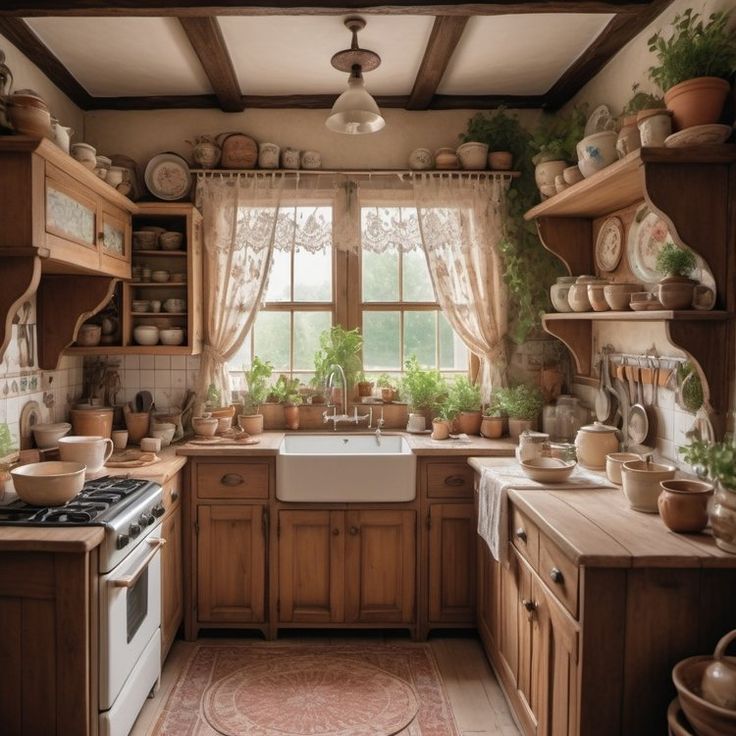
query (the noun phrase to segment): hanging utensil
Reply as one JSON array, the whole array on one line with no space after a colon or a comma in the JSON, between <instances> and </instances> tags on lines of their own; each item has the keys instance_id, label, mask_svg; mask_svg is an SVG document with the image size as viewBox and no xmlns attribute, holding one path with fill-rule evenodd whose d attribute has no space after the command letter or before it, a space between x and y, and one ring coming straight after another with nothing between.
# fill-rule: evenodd
<instances>
[{"instance_id":1,"label":"hanging utensil","mask_svg":"<svg viewBox=\"0 0 736 736\"><path fill-rule=\"evenodd\" d=\"M657 359L649 356L648 382L651 387L650 398L649 404L644 399L644 406L647 414L648 422L648 431L644 442L648 445L656 445L658 421L657 405L658 391L658 377L659 367ZM646 399L645 394L642 398Z\"/></svg>"},{"instance_id":2,"label":"hanging utensil","mask_svg":"<svg viewBox=\"0 0 736 736\"><path fill-rule=\"evenodd\" d=\"M608 370L608 353L604 350L601 357L600 372L600 378L598 391L595 400L595 412L597 420L603 423L608 423L609 416L611 408L610 395L606 389L605 378L606 371Z\"/></svg>"},{"instance_id":3,"label":"hanging utensil","mask_svg":"<svg viewBox=\"0 0 736 736\"><path fill-rule=\"evenodd\" d=\"M640 445L644 442L647 436L649 427L648 415L643 403L643 394L640 369L638 366L629 366L628 374L630 394L634 403L630 407L628 421L626 427L626 431L631 444Z\"/></svg>"}]
</instances>

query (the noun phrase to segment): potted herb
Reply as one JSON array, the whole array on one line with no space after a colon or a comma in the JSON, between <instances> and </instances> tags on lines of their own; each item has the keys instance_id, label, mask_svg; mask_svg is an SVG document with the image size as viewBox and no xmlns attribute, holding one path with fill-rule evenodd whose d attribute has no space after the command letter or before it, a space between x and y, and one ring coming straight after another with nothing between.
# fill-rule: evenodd
<instances>
[{"instance_id":1,"label":"potted herb","mask_svg":"<svg viewBox=\"0 0 736 736\"><path fill-rule=\"evenodd\" d=\"M230 418L232 420L236 412L236 405L223 405L222 400L222 393L213 382L208 387L205 403L205 409L211 418L222 419Z\"/></svg>"},{"instance_id":2,"label":"potted herb","mask_svg":"<svg viewBox=\"0 0 736 736\"><path fill-rule=\"evenodd\" d=\"M695 439L689 446L678 448L684 459L700 477L707 477L715 483L715 491L710 512L710 522L716 544L719 548L736 555L736 446L730 441L711 443Z\"/></svg>"},{"instance_id":3,"label":"potted herb","mask_svg":"<svg viewBox=\"0 0 736 736\"><path fill-rule=\"evenodd\" d=\"M639 90L639 83L632 85L632 96L622 110L621 125L616 144L617 153L621 158L642 146L642 139L638 122L640 114L643 121L661 114L667 115L662 98L658 98L653 95ZM657 120L642 125L646 130L646 135L649 136L649 131L656 127ZM656 145L648 141L645 145Z\"/></svg>"},{"instance_id":4,"label":"potted herb","mask_svg":"<svg viewBox=\"0 0 736 736\"><path fill-rule=\"evenodd\" d=\"M667 39L660 30L652 36L648 42L650 52L654 53L658 63L649 69L649 76L666 93L664 98L668 109L672 111L675 128L680 129L718 122L729 90L729 79L736 70L736 36L729 26L730 14L722 11L711 14L705 23L699 14L689 8L675 16L671 25L672 32Z\"/></svg>"},{"instance_id":5,"label":"potted herb","mask_svg":"<svg viewBox=\"0 0 736 736\"><path fill-rule=\"evenodd\" d=\"M271 391L268 382L272 374L272 364L262 361L258 356L254 356L250 370L245 370L244 374L247 387L247 391L243 398L244 414L238 417L238 425L250 435L263 433L263 416L260 412L260 408Z\"/></svg>"},{"instance_id":6,"label":"potted herb","mask_svg":"<svg viewBox=\"0 0 736 736\"><path fill-rule=\"evenodd\" d=\"M481 401L480 388L464 376L459 376L449 386L446 404L455 414L457 418L455 423L457 431L471 435L479 434L482 419L481 412Z\"/></svg>"},{"instance_id":7,"label":"potted herb","mask_svg":"<svg viewBox=\"0 0 736 736\"><path fill-rule=\"evenodd\" d=\"M498 399L499 405L508 417L509 434L515 442L523 431L533 429L543 405L543 400L541 392L537 387L523 384L512 387L500 389L498 393Z\"/></svg>"},{"instance_id":8,"label":"potted herb","mask_svg":"<svg viewBox=\"0 0 736 736\"><path fill-rule=\"evenodd\" d=\"M416 357L412 356L405 364L405 372L401 384L401 392L406 398L413 412L424 415L428 424L435 417L447 394L446 382L436 370L425 370L421 368Z\"/></svg>"},{"instance_id":9,"label":"potted herb","mask_svg":"<svg viewBox=\"0 0 736 736\"><path fill-rule=\"evenodd\" d=\"M386 373L382 373L376 381L376 386L381 389L381 397L384 402L389 403L396 400L397 394L397 381Z\"/></svg>"},{"instance_id":10,"label":"potted herb","mask_svg":"<svg viewBox=\"0 0 736 736\"><path fill-rule=\"evenodd\" d=\"M503 436L505 420L505 415L499 399L498 393L496 392L491 395L491 399L488 405L484 409L481 423L480 432L481 436L491 439L497 439Z\"/></svg>"},{"instance_id":11,"label":"potted herb","mask_svg":"<svg viewBox=\"0 0 736 736\"><path fill-rule=\"evenodd\" d=\"M441 440L448 439L452 430L452 426L457 416L457 412L450 404L448 399L436 409L437 416L432 419L432 429L431 438L435 440Z\"/></svg>"},{"instance_id":12,"label":"potted herb","mask_svg":"<svg viewBox=\"0 0 736 736\"><path fill-rule=\"evenodd\" d=\"M347 386L333 389L332 400L336 402L341 400L342 390L346 399L351 396L350 389L355 385L357 377L362 369L362 363L361 354L363 342L362 337L357 329L345 330L341 325L336 325L331 328L322 332L319 339L320 348L315 355L315 378L319 377L323 385L335 365L339 365L345 373Z\"/></svg>"},{"instance_id":13,"label":"potted herb","mask_svg":"<svg viewBox=\"0 0 736 736\"><path fill-rule=\"evenodd\" d=\"M359 397L368 397L372 396L374 383L370 381L367 381L364 373L361 371L357 377L357 388Z\"/></svg>"},{"instance_id":14,"label":"potted herb","mask_svg":"<svg viewBox=\"0 0 736 736\"><path fill-rule=\"evenodd\" d=\"M466 132L460 135L460 139L464 142L476 141L485 144L489 147L488 162L491 169L496 170L507 170L511 169L515 160L519 160L526 152L528 135L515 115L509 115L503 106L490 113L478 113L469 119Z\"/></svg>"},{"instance_id":15,"label":"potted herb","mask_svg":"<svg viewBox=\"0 0 736 736\"><path fill-rule=\"evenodd\" d=\"M279 377L273 387L272 392L275 396L279 404L283 405L284 416L287 429L294 430L299 429L300 422L299 407L302 403L302 396L300 392L300 383L299 379L291 378L282 374Z\"/></svg>"},{"instance_id":16,"label":"potted herb","mask_svg":"<svg viewBox=\"0 0 736 736\"><path fill-rule=\"evenodd\" d=\"M697 264L695 254L688 248L682 248L668 241L662 248L656 256L656 270L665 276L658 284L658 298L665 309L686 309L690 307L692 302L694 289L696 282L689 277L695 269Z\"/></svg>"}]
</instances>

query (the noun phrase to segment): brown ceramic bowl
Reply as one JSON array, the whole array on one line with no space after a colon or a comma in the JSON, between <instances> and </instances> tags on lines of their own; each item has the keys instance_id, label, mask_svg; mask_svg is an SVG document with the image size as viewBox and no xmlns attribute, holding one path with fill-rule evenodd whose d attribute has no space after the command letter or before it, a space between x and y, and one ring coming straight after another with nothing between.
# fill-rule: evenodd
<instances>
[{"instance_id":1,"label":"brown ceramic bowl","mask_svg":"<svg viewBox=\"0 0 736 736\"><path fill-rule=\"evenodd\" d=\"M660 486L662 490L657 501L660 515L664 523L670 530L680 533L697 533L706 527L708 522L708 503L714 491L713 484L705 482L692 480L678 480L661 481Z\"/></svg>"},{"instance_id":2,"label":"brown ceramic bowl","mask_svg":"<svg viewBox=\"0 0 736 736\"><path fill-rule=\"evenodd\" d=\"M681 661L673 668L672 675L673 681L678 691L681 706L690 724L699 736L736 736L736 710L731 710L719 707L708 702L702 697L701 684L705 669L714 661L712 656L695 656Z\"/></svg>"}]
</instances>

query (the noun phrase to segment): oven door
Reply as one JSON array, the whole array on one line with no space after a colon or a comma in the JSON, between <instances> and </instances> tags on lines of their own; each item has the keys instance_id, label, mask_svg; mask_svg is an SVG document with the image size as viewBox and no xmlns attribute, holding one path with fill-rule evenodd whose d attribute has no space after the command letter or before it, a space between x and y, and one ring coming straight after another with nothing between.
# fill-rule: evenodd
<instances>
[{"instance_id":1,"label":"oven door","mask_svg":"<svg viewBox=\"0 0 736 736\"><path fill-rule=\"evenodd\" d=\"M160 525L151 528L132 553L113 570L100 578L100 625L99 708L104 711L112 706L126 681L147 646L160 627L161 612L160 605L161 596L160 581L161 572L160 559L160 549L164 542L159 536Z\"/></svg>"}]
</instances>

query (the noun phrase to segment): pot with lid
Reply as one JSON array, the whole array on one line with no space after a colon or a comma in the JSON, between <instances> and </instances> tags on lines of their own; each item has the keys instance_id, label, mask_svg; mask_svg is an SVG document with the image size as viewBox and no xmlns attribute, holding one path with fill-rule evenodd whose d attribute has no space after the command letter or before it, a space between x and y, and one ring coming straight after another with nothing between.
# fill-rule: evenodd
<instances>
[{"instance_id":1,"label":"pot with lid","mask_svg":"<svg viewBox=\"0 0 736 736\"><path fill-rule=\"evenodd\" d=\"M585 468L597 470L604 470L606 463L606 455L619 451L619 440L616 427L597 422L581 427L576 434L575 444L578 461Z\"/></svg>"}]
</instances>

